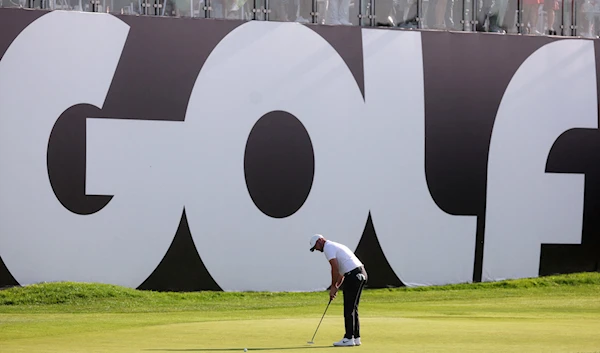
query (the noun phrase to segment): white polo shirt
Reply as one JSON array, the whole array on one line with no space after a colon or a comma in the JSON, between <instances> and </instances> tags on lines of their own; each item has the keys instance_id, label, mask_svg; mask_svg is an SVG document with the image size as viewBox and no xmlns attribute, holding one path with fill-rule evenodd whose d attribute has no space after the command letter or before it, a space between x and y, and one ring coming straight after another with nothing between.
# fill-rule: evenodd
<instances>
[{"instance_id":1,"label":"white polo shirt","mask_svg":"<svg viewBox=\"0 0 600 353\"><path fill-rule=\"evenodd\" d=\"M349 248L342 244L328 240L327 240L323 248L323 252L328 262L335 257L337 260L340 274L342 275L358 267L363 265L362 263Z\"/></svg>"}]
</instances>

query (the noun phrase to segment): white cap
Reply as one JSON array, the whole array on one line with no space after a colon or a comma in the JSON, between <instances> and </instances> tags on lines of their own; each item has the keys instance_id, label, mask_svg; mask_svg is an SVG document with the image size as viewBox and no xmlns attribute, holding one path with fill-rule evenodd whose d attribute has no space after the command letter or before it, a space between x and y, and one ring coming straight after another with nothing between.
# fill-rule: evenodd
<instances>
[{"instance_id":1,"label":"white cap","mask_svg":"<svg viewBox=\"0 0 600 353\"><path fill-rule=\"evenodd\" d=\"M316 234L312 236L310 240L310 247L311 245L310 251L313 252L317 241L318 239L323 238L323 236L319 234Z\"/></svg>"}]
</instances>

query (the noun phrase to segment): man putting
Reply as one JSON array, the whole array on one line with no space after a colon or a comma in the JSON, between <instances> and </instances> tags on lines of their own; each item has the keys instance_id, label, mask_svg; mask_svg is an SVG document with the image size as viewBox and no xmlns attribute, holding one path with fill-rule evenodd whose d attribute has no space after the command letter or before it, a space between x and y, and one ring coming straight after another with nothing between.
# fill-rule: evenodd
<instances>
[{"instance_id":1,"label":"man putting","mask_svg":"<svg viewBox=\"0 0 600 353\"><path fill-rule=\"evenodd\" d=\"M360 329L358 307L363 288L368 278L363 264L347 246L325 239L322 235L316 234L310 238L310 251L318 250L324 253L331 266L331 271L332 279L330 291L330 300L334 299L342 283L344 284L343 290L344 304L345 334L341 341L333 343L334 346L357 346L361 344L360 337Z\"/></svg>"}]
</instances>

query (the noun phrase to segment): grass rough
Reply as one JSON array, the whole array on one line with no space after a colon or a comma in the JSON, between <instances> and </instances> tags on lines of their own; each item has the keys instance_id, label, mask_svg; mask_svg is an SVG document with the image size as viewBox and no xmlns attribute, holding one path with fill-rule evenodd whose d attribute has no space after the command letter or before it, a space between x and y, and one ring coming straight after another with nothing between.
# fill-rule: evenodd
<instances>
[{"instance_id":1,"label":"grass rough","mask_svg":"<svg viewBox=\"0 0 600 353\"><path fill-rule=\"evenodd\" d=\"M66 282L52 282L20 286L0 290L0 312L6 311L10 307L16 308L21 307L25 310L35 310L35 308L58 306L65 310L82 311L103 311L107 309L129 311L146 308L157 311L161 308L176 310L200 309L204 310L237 309L264 309L280 307L309 305L323 296L323 292L230 292L210 291L188 292L163 292L133 289L115 285L92 283ZM537 295L539 289L551 296L547 289L554 289L554 292L562 293L584 287L600 289L600 272L589 272L493 282L454 284L437 286L407 287L378 289L367 289L368 295L364 296L366 301L383 303L400 300L406 301L448 300L455 298L472 298L496 296L515 296L533 294Z\"/></svg>"}]
</instances>

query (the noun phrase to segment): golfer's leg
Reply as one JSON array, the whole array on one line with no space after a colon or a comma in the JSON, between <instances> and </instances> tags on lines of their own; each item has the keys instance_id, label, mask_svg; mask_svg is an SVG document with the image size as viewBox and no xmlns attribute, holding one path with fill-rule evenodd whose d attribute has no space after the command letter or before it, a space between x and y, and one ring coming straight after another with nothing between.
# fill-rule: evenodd
<instances>
[{"instance_id":1,"label":"golfer's leg","mask_svg":"<svg viewBox=\"0 0 600 353\"><path fill-rule=\"evenodd\" d=\"M354 306L354 329L353 334L355 338L361 337L360 334L360 330L359 313L358 308L360 301L360 299L364 285L367 281L361 281L360 283L357 291L356 298Z\"/></svg>"},{"instance_id":2,"label":"golfer's leg","mask_svg":"<svg viewBox=\"0 0 600 353\"><path fill-rule=\"evenodd\" d=\"M343 291L344 301L344 308L345 330L345 335L344 337L349 339L353 337L354 329L354 308L356 300L356 296L358 288L356 281L349 279L346 281L344 281L344 287Z\"/></svg>"},{"instance_id":3,"label":"golfer's leg","mask_svg":"<svg viewBox=\"0 0 600 353\"><path fill-rule=\"evenodd\" d=\"M359 280L359 285L356 296L355 309L354 334L353 332L355 338L361 337L360 334L360 328L359 315L358 308L363 289L368 280L368 276L366 270L363 268L362 272L363 278L360 282Z\"/></svg>"}]
</instances>

